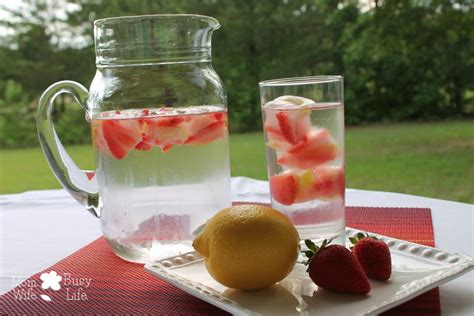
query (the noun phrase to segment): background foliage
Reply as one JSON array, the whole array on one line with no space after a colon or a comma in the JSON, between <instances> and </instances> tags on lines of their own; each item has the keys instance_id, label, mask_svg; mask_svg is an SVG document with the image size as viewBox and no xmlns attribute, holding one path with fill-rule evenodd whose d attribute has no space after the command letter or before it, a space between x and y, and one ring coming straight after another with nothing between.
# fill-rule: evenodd
<instances>
[{"instance_id":1,"label":"background foliage","mask_svg":"<svg viewBox=\"0 0 474 316\"><path fill-rule=\"evenodd\" d=\"M38 99L42 91L53 82L66 79L75 80L89 86L95 72L92 23L95 19L112 16L159 13L194 13L215 16L223 26L215 34L213 40L214 67L223 80L228 94L231 128L235 131L259 130L261 123L258 95L258 82L269 78L329 74L341 74L345 77L346 123L355 125L370 122L430 120L473 116L474 107L474 3L469 0L384 1L318 0L182 0L168 1L116 0L64 0L60 1L28 0L16 9L2 8L10 11L10 18L1 23L13 30L0 37L0 146L29 146L36 143L35 114ZM58 100L55 113L58 132L65 143L82 143L91 141L82 110L66 97Z\"/></svg>"}]
</instances>

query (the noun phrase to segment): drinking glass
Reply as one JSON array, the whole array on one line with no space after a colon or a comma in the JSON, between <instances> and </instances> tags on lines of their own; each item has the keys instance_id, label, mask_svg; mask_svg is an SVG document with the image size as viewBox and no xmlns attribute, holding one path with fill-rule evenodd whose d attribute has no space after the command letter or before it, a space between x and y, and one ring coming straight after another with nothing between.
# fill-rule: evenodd
<instances>
[{"instance_id":1,"label":"drinking glass","mask_svg":"<svg viewBox=\"0 0 474 316\"><path fill-rule=\"evenodd\" d=\"M327 238L331 238L338 242L343 242L345 227L345 211L344 207L345 181L344 150L344 119L343 78L339 76L313 76L270 80L259 83L266 148L267 164L272 206L288 216L298 229L301 239L310 239L318 241Z\"/></svg>"},{"instance_id":2,"label":"drinking glass","mask_svg":"<svg viewBox=\"0 0 474 316\"><path fill-rule=\"evenodd\" d=\"M94 30L97 70L89 91L78 83L69 80L55 83L44 92L39 103L37 123L40 142L46 158L57 178L73 197L95 216L99 217L103 234L116 254L126 260L142 263L192 250L193 232L219 210L230 205L230 177L226 98L222 83L211 63L211 35L220 25L215 18L197 15L150 15L108 18L94 21ZM97 169L88 173L81 171L67 154L57 135L51 118L54 99L61 93L69 93L83 107L91 126Z\"/></svg>"}]
</instances>

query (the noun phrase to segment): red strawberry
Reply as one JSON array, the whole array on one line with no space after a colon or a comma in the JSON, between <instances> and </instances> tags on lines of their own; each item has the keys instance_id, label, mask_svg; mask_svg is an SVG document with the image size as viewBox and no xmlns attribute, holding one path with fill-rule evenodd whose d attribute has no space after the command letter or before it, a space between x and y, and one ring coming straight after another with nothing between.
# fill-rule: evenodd
<instances>
[{"instance_id":1,"label":"red strawberry","mask_svg":"<svg viewBox=\"0 0 474 316\"><path fill-rule=\"evenodd\" d=\"M338 148L328 129L312 129L302 141L291 147L288 151L284 153L278 158L277 163L285 166L303 169L311 168L317 165L322 164L335 159L338 153Z\"/></svg>"},{"instance_id":2,"label":"red strawberry","mask_svg":"<svg viewBox=\"0 0 474 316\"><path fill-rule=\"evenodd\" d=\"M112 155L118 159L123 159L128 153L131 150L140 142L142 141L142 134L140 130L140 126L137 120L126 120L108 119L102 121L102 128L103 136L105 140Z\"/></svg>"},{"instance_id":3,"label":"red strawberry","mask_svg":"<svg viewBox=\"0 0 474 316\"><path fill-rule=\"evenodd\" d=\"M165 145L162 147L162 152L168 152L173 146L173 144L169 143Z\"/></svg>"},{"instance_id":4,"label":"red strawberry","mask_svg":"<svg viewBox=\"0 0 474 316\"><path fill-rule=\"evenodd\" d=\"M292 144L296 144L297 142L297 137L294 127L293 129L293 123L290 119L287 113L283 112L279 112L274 116L276 116L281 132L281 133L288 142Z\"/></svg>"},{"instance_id":5,"label":"red strawberry","mask_svg":"<svg viewBox=\"0 0 474 316\"><path fill-rule=\"evenodd\" d=\"M163 147L169 144L180 144L187 138L186 129L183 123L189 119L184 116L171 116L167 117L157 117L142 119L139 120L143 136L143 140L141 140L151 146L155 145Z\"/></svg>"},{"instance_id":6,"label":"red strawberry","mask_svg":"<svg viewBox=\"0 0 474 316\"><path fill-rule=\"evenodd\" d=\"M135 149L143 151L146 151L151 150L152 146L152 144L151 146L148 142L142 141L136 145L135 148Z\"/></svg>"},{"instance_id":7,"label":"red strawberry","mask_svg":"<svg viewBox=\"0 0 474 316\"><path fill-rule=\"evenodd\" d=\"M378 280L386 281L390 278L392 269L390 251L387 245L382 241L373 236L369 236L368 234L359 233L356 237L349 238L354 247L352 247L352 251L357 258L366 273L368 277Z\"/></svg>"},{"instance_id":8,"label":"red strawberry","mask_svg":"<svg viewBox=\"0 0 474 316\"><path fill-rule=\"evenodd\" d=\"M284 205L292 205L295 201L298 190L298 185L297 180L295 176L290 174L279 174L270 177L270 184L271 194L273 198L280 203Z\"/></svg>"},{"instance_id":9,"label":"red strawberry","mask_svg":"<svg viewBox=\"0 0 474 316\"><path fill-rule=\"evenodd\" d=\"M224 113L222 112L218 112L214 114L214 118L218 121L222 121L224 118L225 120Z\"/></svg>"},{"instance_id":10,"label":"red strawberry","mask_svg":"<svg viewBox=\"0 0 474 316\"><path fill-rule=\"evenodd\" d=\"M205 144L225 136L226 128L226 121L216 121L201 129L195 134L190 136L185 142L185 144Z\"/></svg>"},{"instance_id":11,"label":"red strawberry","mask_svg":"<svg viewBox=\"0 0 474 316\"><path fill-rule=\"evenodd\" d=\"M328 246L331 241L324 240L321 247L316 246L311 240L305 240L305 244L310 249L304 252L309 259L307 262L309 275L315 284L324 289L338 292L354 294L367 294L370 290L370 286L366 274L354 255L346 248L340 245L332 245Z\"/></svg>"},{"instance_id":12,"label":"red strawberry","mask_svg":"<svg viewBox=\"0 0 474 316\"><path fill-rule=\"evenodd\" d=\"M268 140L274 140L284 142L290 145L294 145L303 140L311 128L312 126L310 118L310 112L308 109L278 110L270 108L264 108L264 128L266 132Z\"/></svg>"},{"instance_id":13,"label":"red strawberry","mask_svg":"<svg viewBox=\"0 0 474 316\"><path fill-rule=\"evenodd\" d=\"M157 119L154 120L154 124L157 126L162 127L173 127L178 125L185 121L185 118L181 116L172 116L168 117L164 117Z\"/></svg>"},{"instance_id":14,"label":"red strawberry","mask_svg":"<svg viewBox=\"0 0 474 316\"><path fill-rule=\"evenodd\" d=\"M338 166L323 165L315 168L312 170L314 171L316 180L313 186L314 191L315 191L320 199L324 199L328 200L332 199L336 196L344 197L345 187L345 180L344 169Z\"/></svg>"}]
</instances>

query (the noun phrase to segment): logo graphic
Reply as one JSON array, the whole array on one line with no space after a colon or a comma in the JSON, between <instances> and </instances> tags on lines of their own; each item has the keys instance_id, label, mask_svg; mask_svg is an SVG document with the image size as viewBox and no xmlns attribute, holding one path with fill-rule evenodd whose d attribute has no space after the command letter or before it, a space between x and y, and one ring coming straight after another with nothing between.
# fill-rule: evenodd
<instances>
[{"instance_id":1,"label":"logo graphic","mask_svg":"<svg viewBox=\"0 0 474 316\"><path fill-rule=\"evenodd\" d=\"M42 281L41 287L42 289L46 289L50 288L55 291L57 291L61 288L60 284L59 284L62 279L62 277L58 275L55 271L50 271L49 273L45 273L41 274L40 278L43 282Z\"/></svg>"},{"instance_id":2,"label":"logo graphic","mask_svg":"<svg viewBox=\"0 0 474 316\"><path fill-rule=\"evenodd\" d=\"M89 300L86 291L91 285L92 279L83 277L76 277L69 273L64 272L59 275L56 271L52 270L41 274L38 281L24 276L12 277L12 284L14 287L14 295L16 300L30 300L41 299L50 302L59 298L63 298L68 301L82 301ZM55 295L47 295L48 291L56 291Z\"/></svg>"},{"instance_id":3,"label":"logo graphic","mask_svg":"<svg viewBox=\"0 0 474 316\"><path fill-rule=\"evenodd\" d=\"M53 270L48 273L45 273L41 274L40 278L43 282L42 281L41 288L44 289L49 289L49 288L55 291L59 291L61 287L59 283L60 283L62 279L63 278L54 271ZM44 294L39 295L43 300L48 301L52 301L52 300L49 296Z\"/></svg>"}]
</instances>

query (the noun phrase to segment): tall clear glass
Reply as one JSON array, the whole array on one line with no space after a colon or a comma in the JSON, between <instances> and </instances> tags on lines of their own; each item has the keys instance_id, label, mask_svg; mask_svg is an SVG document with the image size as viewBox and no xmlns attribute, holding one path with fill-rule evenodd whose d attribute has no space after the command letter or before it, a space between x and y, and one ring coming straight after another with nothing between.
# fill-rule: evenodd
<instances>
[{"instance_id":1,"label":"tall clear glass","mask_svg":"<svg viewBox=\"0 0 474 316\"><path fill-rule=\"evenodd\" d=\"M344 152L344 115L343 78L339 76L314 76L271 80L260 82L261 101L266 148L268 172L272 205L276 209L288 215L297 228L302 239L321 240L325 238L332 238L339 242L343 242L345 227L345 211L344 207L345 181Z\"/></svg>"},{"instance_id":2,"label":"tall clear glass","mask_svg":"<svg viewBox=\"0 0 474 316\"><path fill-rule=\"evenodd\" d=\"M217 211L230 205L230 178L226 96L220 79L211 64L211 35L220 25L214 18L196 15L151 15L143 16L109 18L95 21L94 28L97 70L89 91L78 83L70 81L59 82L46 89L40 100L37 122L39 137L45 155L54 173L65 188L94 215L99 217L103 234L117 255L127 260L141 263L191 250L194 231ZM87 120L91 123L93 142L96 153L97 169L93 172L84 172L77 167L65 151L55 132L51 117L53 100L61 93L70 93L85 110Z\"/></svg>"}]
</instances>

